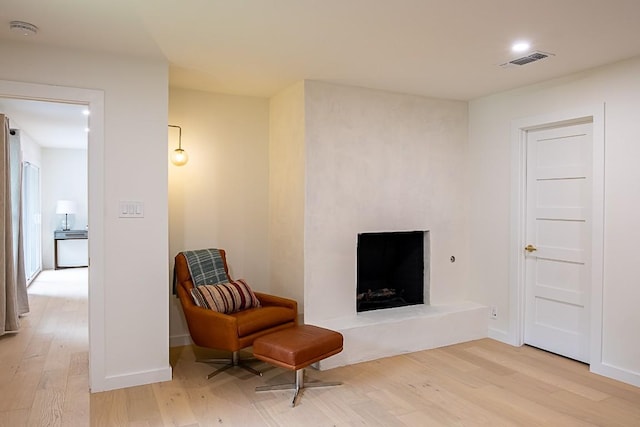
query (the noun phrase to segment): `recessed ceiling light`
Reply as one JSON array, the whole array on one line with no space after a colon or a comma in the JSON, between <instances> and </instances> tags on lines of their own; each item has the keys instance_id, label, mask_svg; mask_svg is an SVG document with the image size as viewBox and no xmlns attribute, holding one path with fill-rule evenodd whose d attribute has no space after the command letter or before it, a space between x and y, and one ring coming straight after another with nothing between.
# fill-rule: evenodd
<instances>
[{"instance_id":1,"label":"recessed ceiling light","mask_svg":"<svg viewBox=\"0 0 640 427\"><path fill-rule=\"evenodd\" d=\"M38 31L38 27L30 23L22 21L10 21L10 30L15 33L20 34L24 36L29 36L37 34Z\"/></svg>"},{"instance_id":2,"label":"recessed ceiling light","mask_svg":"<svg viewBox=\"0 0 640 427\"><path fill-rule=\"evenodd\" d=\"M90 111L87 109L85 109L82 111L83 115L88 116L90 115Z\"/></svg>"},{"instance_id":3,"label":"recessed ceiling light","mask_svg":"<svg viewBox=\"0 0 640 427\"><path fill-rule=\"evenodd\" d=\"M521 41L513 44L511 48L513 52L524 52L530 49L530 44L527 42Z\"/></svg>"}]
</instances>

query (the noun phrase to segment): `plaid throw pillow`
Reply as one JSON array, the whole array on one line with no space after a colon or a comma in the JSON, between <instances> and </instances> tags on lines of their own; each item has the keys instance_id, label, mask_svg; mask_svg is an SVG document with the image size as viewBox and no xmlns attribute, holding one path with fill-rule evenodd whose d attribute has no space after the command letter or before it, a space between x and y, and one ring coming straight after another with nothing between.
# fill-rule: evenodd
<instances>
[{"instance_id":1,"label":"plaid throw pillow","mask_svg":"<svg viewBox=\"0 0 640 427\"><path fill-rule=\"evenodd\" d=\"M217 285L215 284L227 283L231 281L226 272L224 262L221 256L219 249L202 249L191 251L184 251L182 252L186 259L191 277L195 286L201 286L206 284Z\"/></svg>"},{"instance_id":2,"label":"plaid throw pillow","mask_svg":"<svg viewBox=\"0 0 640 427\"><path fill-rule=\"evenodd\" d=\"M228 283L213 285L203 285L192 288L191 294L195 304L200 307L209 309L223 313L231 313L251 308L260 307L260 303L254 293L244 279L237 279L239 280Z\"/></svg>"}]
</instances>

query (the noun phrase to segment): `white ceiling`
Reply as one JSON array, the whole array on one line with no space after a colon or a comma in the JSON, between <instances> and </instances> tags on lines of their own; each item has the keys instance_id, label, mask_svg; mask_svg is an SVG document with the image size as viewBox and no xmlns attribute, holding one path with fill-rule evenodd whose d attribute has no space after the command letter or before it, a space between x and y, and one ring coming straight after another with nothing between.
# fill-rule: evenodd
<instances>
[{"instance_id":1,"label":"white ceiling","mask_svg":"<svg viewBox=\"0 0 640 427\"><path fill-rule=\"evenodd\" d=\"M640 55L640 0L181 0L2 0L0 11L0 39L52 46L60 46L167 60L170 65L170 85L223 93L268 97L300 79L312 79L448 99L467 100ZM553 57L522 67L502 68L497 65L520 56L510 53L510 43L520 39L530 40L532 49L553 53ZM11 19L34 23L41 31L34 37L24 37L10 32L8 26Z\"/></svg>"},{"instance_id":2,"label":"white ceiling","mask_svg":"<svg viewBox=\"0 0 640 427\"><path fill-rule=\"evenodd\" d=\"M11 128L20 129L22 136L30 139L43 147L53 148L87 149L87 142L88 116L83 113L88 107L81 105L6 98L0 98L0 112L8 116Z\"/></svg>"}]
</instances>

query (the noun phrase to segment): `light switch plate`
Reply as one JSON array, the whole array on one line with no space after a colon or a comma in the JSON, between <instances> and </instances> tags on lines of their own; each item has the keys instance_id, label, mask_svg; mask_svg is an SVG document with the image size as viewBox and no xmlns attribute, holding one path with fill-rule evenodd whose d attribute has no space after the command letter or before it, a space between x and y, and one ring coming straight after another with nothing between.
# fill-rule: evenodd
<instances>
[{"instance_id":1,"label":"light switch plate","mask_svg":"<svg viewBox=\"0 0 640 427\"><path fill-rule=\"evenodd\" d=\"M137 201L119 201L119 218L144 218L144 203Z\"/></svg>"}]
</instances>

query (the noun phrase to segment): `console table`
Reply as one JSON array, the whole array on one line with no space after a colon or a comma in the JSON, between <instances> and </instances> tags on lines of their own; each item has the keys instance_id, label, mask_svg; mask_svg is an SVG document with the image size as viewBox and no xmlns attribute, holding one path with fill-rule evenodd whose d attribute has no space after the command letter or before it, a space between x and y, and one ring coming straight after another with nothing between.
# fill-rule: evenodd
<instances>
[{"instance_id":1,"label":"console table","mask_svg":"<svg viewBox=\"0 0 640 427\"><path fill-rule=\"evenodd\" d=\"M54 233L54 269L68 268L87 267L88 265L88 255L81 260L70 263L72 265L60 265L59 258L59 242L61 241L88 240L88 230L69 230L65 231L61 230L56 230Z\"/></svg>"}]
</instances>

